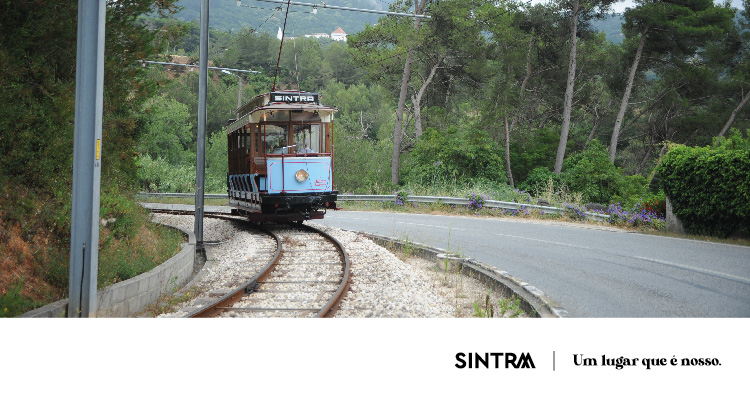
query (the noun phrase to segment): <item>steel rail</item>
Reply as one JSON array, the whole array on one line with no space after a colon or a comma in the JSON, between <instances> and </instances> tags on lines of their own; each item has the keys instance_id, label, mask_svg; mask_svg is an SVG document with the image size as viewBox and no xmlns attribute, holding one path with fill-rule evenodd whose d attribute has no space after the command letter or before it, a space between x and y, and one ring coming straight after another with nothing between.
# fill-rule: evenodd
<instances>
[{"instance_id":1,"label":"steel rail","mask_svg":"<svg viewBox=\"0 0 750 400\"><path fill-rule=\"evenodd\" d=\"M233 291L222 297L215 302L186 316L188 318L211 318L223 312L223 308L227 308L238 301L247 294L253 291L258 285L258 281L265 280L275 267L282 253L282 245L281 240L276 234L271 231L261 228L260 230L270 235L276 240L277 246L276 250L272 258L262 270L249 281Z\"/></svg>"},{"instance_id":2,"label":"steel rail","mask_svg":"<svg viewBox=\"0 0 750 400\"><path fill-rule=\"evenodd\" d=\"M343 257L344 269L342 281L337 290L331 299L321 310L316 317L332 317L339 305L350 284L350 261L344 247L337 239L325 232L308 226L304 227L315 232L325 237L335 244L340 250L340 255Z\"/></svg>"},{"instance_id":3,"label":"steel rail","mask_svg":"<svg viewBox=\"0 0 750 400\"><path fill-rule=\"evenodd\" d=\"M272 258L262 270L251 279L234 290L212 303L185 316L187 318L211 318L225 311L236 310L259 311L263 308L251 307L231 307L246 295L253 293L262 284L270 284L289 283L285 281L268 281L269 277L278 265L296 265L279 262L284 252L281 239L275 232L261 227L259 230L273 237L277 244L276 250ZM344 247L337 239L325 232L309 226L298 225L302 228L322 236L335 245L341 257L343 266L342 279L338 281L304 281L318 283L339 283L338 287L331 298L322 308L306 309L304 311L318 311L315 317L332 317L350 286L350 261ZM303 311L299 309L274 308L275 311ZM212 217L236 221L241 220L224 216L212 216ZM290 249L289 253L295 251Z\"/></svg>"}]
</instances>

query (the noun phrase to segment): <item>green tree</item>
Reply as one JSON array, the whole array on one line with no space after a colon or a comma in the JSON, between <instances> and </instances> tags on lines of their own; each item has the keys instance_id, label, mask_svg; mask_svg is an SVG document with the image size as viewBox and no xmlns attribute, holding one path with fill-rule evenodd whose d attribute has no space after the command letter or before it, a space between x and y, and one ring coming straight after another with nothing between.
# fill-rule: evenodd
<instances>
[{"instance_id":1,"label":"green tree","mask_svg":"<svg viewBox=\"0 0 750 400\"><path fill-rule=\"evenodd\" d=\"M573 104L573 98L576 75L577 51L577 41L579 25L579 20L585 23L595 17L601 18L609 9L614 0L560 0L559 4L563 11L570 16L570 47L568 72L563 111L560 139L558 147L554 170L558 175L562 169L570 128L571 115Z\"/></svg>"},{"instance_id":2,"label":"green tree","mask_svg":"<svg viewBox=\"0 0 750 400\"><path fill-rule=\"evenodd\" d=\"M168 98L162 95L151 99L145 106L143 112L144 120L137 146L137 151L142 154L147 154L153 159L161 158L173 165L185 165L195 162L195 136L193 130L193 125L187 106L173 99Z\"/></svg>"},{"instance_id":3,"label":"green tree","mask_svg":"<svg viewBox=\"0 0 750 400\"><path fill-rule=\"evenodd\" d=\"M726 122L717 136L723 137L732 126L737 116L743 109L750 99L750 0L743 0L743 9L740 16L735 19L737 23L737 30L741 32L739 39L739 47L729 70L729 85L733 93L731 97L734 107L727 118Z\"/></svg>"},{"instance_id":4,"label":"green tree","mask_svg":"<svg viewBox=\"0 0 750 400\"><path fill-rule=\"evenodd\" d=\"M707 41L717 38L727 31L733 29L732 25L733 11L728 5L717 7L712 0L673 0L669 1L637 0L637 7L626 9L623 30L627 38L639 38L632 64L629 70L627 81L611 137L609 151L610 159L614 162L622 126L636 73L641 63L642 54L645 52L649 55L648 59L662 64L664 59L674 63L696 55ZM657 69L663 65L645 63Z\"/></svg>"}]
</instances>

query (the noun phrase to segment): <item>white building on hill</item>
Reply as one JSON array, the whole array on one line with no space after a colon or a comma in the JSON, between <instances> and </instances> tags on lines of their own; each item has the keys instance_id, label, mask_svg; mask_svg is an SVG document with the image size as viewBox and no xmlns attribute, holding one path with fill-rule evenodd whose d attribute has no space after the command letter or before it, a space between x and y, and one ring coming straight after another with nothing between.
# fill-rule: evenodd
<instances>
[{"instance_id":1,"label":"white building on hill","mask_svg":"<svg viewBox=\"0 0 750 400\"><path fill-rule=\"evenodd\" d=\"M327 39L330 38L330 35L326 33L313 33L315 34L304 35L305 37L312 38L319 38L317 39L323 38Z\"/></svg>"},{"instance_id":2,"label":"white building on hill","mask_svg":"<svg viewBox=\"0 0 750 400\"><path fill-rule=\"evenodd\" d=\"M330 37L332 40L341 41L347 41L347 35L339 26L336 30L331 33Z\"/></svg>"}]
</instances>

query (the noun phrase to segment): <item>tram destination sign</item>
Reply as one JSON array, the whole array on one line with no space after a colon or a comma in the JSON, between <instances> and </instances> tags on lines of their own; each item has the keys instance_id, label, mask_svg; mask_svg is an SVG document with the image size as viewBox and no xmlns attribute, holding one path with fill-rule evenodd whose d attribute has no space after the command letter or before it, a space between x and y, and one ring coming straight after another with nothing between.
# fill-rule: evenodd
<instances>
[{"instance_id":1,"label":"tram destination sign","mask_svg":"<svg viewBox=\"0 0 750 400\"><path fill-rule=\"evenodd\" d=\"M277 92L270 92L270 102L302 103L312 103L317 104L319 95L316 93L299 93Z\"/></svg>"}]
</instances>

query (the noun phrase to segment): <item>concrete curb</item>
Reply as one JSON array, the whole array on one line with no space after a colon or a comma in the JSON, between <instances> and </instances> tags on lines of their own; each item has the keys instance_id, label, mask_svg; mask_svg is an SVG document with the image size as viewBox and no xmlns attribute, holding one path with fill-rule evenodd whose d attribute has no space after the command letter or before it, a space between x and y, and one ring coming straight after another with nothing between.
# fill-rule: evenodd
<instances>
[{"instance_id":1,"label":"concrete curb","mask_svg":"<svg viewBox=\"0 0 750 400\"><path fill-rule=\"evenodd\" d=\"M451 257L459 266L461 273L478 280L501 292L506 296L514 296L521 299L520 306L528 314L535 314L540 317L547 318L560 318L568 316L568 311L537 288L512 276L508 272L500 270L490 265L469 258ZM390 250L397 249L401 251L408 249L410 253L426 260L436 262L448 252L443 249L429 246L418 243L381 236L368 233L358 232L382 246Z\"/></svg>"},{"instance_id":2,"label":"concrete curb","mask_svg":"<svg viewBox=\"0 0 750 400\"><path fill-rule=\"evenodd\" d=\"M133 316L155 301L162 295L170 293L182 286L190 279L193 274L196 241L193 233L172 225L162 224L178 230L188 236L188 244L182 244L182 249L179 253L160 265L149 271L127 280L120 282L97 291L97 306L96 317L111 317L120 318ZM20 315L21 318L47 318L66 317L68 304L67 298Z\"/></svg>"}]
</instances>

